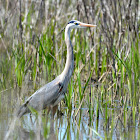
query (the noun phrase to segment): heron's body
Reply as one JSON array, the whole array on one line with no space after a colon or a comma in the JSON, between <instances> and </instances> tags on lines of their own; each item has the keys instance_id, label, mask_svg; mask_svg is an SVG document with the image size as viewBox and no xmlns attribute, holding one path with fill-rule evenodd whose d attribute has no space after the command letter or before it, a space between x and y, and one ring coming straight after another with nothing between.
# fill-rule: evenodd
<instances>
[{"instance_id":1,"label":"heron's body","mask_svg":"<svg viewBox=\"0 0 140 140\"><path fill-rule=\"evenodd\" d=\"M74 20L69 22L65 29L65 40L67 47L67 58L65 67L63 72L57 77L52 81L42 87L36 91L33 95L29 97L26 101L19 109L17 113L17 116L21 117L22 116L26 113L29 113L30 111L29 107L33 108L38 111L41 110L42 110L48 107L52 107L51 108L55 106L64 98L67 87L73 72L74 66L74 60L73 47L70 38L70 32L72 28L79 28L87 26L88 27L94 27L95 25L81 23L81 22Z\"/></svg>"}]
</instances>

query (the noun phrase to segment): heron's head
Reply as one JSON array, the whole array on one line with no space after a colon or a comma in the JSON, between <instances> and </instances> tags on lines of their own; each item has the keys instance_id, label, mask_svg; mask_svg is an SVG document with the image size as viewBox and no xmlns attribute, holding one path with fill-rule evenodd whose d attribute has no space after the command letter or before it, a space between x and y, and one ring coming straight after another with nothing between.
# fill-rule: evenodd
<instances>
[{"instance_id":1,"label":"heron's head","mask_svg":"<svg viewBox=\"0 0 140 140\"><path fill-rule=\"evenodd\" d=\"M83 23L79 21L75 20L72 20L68 23L67 27L68 25L71 29L76 28L81 28L92 27L96 27L96 25L89 24Z\"/></svg>"}]
</instances>

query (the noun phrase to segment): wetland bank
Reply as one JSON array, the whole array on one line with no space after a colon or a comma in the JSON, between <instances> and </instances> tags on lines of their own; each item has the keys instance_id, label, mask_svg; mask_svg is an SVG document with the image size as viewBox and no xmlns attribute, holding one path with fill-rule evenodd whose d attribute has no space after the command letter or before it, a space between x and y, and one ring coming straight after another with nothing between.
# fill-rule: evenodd
<instances>
[{"instance_id":1,"label":"wetland bank","mask_svg":"<svg viewBox=\"0 0 140 140\"><path fill-rule=\"evenodd\" d=\"M71 0L66 1L62 0L54 1L56 0L49 1L45 0L39 1L32 1L15 0L11 1L0 1L0 129L0 136L3 140L8 133L10 139L114 139L132 139L130 140L140 139L140 87L140 33L139 24L140 26L139 0L124 0L120 1L102 0L80 0L77 1ZM83 22L95 24L98 27L82 30L73 30L71 34L71 38L74 49L74 72L70 82L66 96L59 106L59 110L64 114L56 113L53 119L46 111L38 112L32 109L33 115L26 115L16 122L14 115L18 107L31 95L38 89L53 79L62 72L65 65L66 55L66 47L64 39L64 33L63 29L71 19L76 19Z\"/></svg>"}]
</instances>

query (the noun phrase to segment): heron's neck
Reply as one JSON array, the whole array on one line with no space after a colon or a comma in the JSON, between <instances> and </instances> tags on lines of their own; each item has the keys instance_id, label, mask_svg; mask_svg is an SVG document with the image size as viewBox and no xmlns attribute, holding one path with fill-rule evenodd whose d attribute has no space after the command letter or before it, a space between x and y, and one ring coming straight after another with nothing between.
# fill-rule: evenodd
<instances>
[{"instance_id":1,"label":"heron's neck","mask_svg":"<svg viewBox=\"0 0 140 140\"><path fill-rule=\"evenodd\" d=\"M68 27L66 27L65 32L65 40L67 47L67 57L65 66L64 70L61 75L62 80L67 83L67 81L68 83L72 75L74 67L74 59L73 48L70 38L70 28Z\"/></svg>"}]
</instances>

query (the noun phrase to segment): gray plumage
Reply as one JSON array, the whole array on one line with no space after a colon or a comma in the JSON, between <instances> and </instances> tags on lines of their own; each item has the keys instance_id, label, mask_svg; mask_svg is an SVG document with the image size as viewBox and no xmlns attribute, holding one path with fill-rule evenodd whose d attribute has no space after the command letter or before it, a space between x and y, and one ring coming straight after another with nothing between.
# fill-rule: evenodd
<instances>
[{"instance_id":1,"label":"gray plumage","mask_svg":"<svg viewBox=\"0 0 140 140\"><path fill-rule=\"evenodd\" d=\"M33 108L38 111L41 110L42 110L48 107L52 107L51 108L55 106L64 98L67 87L73 72L74 66L74 60L73 47L70 38L70 33L71 29L76 28L94 27L97 25L86 24L75 20L73 20L69 22L65 29L65 40L67 47L67 58L65 67L63 72L57 77L52 81L45 85L39 89L31 96L27 99L25 103L21 106L17 112L17 116L20 117L24 115L25 114L30 112L30 107Z\"/></svg>"}]
</instances>

